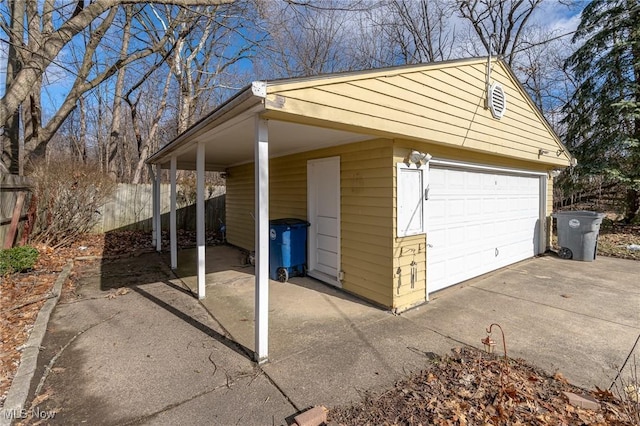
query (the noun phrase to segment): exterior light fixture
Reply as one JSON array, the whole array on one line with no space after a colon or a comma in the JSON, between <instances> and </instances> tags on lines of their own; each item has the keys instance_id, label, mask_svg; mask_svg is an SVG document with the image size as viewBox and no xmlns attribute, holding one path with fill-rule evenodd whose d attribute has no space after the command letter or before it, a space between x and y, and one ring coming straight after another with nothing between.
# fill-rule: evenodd
<instances>
[{"instance_id":1,"label":"exterior light fixture","mask_svg":"<svg viewBox=\"0 0 640 426\"><path fill-rule=\"evenodd\" d=\"M416 150L411 150L404 159L404 161L407 165L414 164L418 167L424 165L430 161L432 157L430 154L421 152Z\"/></svg>"}]
</instances>

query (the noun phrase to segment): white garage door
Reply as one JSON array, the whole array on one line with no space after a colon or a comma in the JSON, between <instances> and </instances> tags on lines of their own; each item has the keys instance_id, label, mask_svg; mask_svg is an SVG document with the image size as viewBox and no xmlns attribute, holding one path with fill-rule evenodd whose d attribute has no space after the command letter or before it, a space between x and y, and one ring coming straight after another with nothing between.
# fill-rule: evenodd
<instances>
[{"instance_id":1,"label":"white garage door","mask_svg":"<svg viewBox=\"0 0 640 426\"><path fill-rule=\"evenodd\" d=\"M427 288L430 293L530 257L539 253L540 201L540 176L503 173L484 170L439 167L433 164L429 174L429 198L427 202Z\"/></svg>"}]
</instances>

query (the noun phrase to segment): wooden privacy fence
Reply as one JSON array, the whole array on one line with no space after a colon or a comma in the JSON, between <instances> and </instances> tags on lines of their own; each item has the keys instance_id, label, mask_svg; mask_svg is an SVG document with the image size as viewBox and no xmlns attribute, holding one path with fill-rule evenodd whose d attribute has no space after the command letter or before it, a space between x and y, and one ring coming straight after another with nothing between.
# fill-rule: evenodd
<instances>
[{"instance_id":1,"label":"wooden privacy fence","mask_svg":"<svg viewBox=\"0 0 640 426\"><path fill-rule=\"evenodd\" d=\"M0 248L10 248L16 240L20 239L23 232L31 197L31 181L28 177L1 173L0 178Z\"/></svg>"},{"instance_id":2,"label":"wooden privacy fence","mask_svg":"<svg viewBox=\"0 0 640 426\"><path fill-rule=\"evenodd\" d=\"M93 230L98 233L102 233L115 230L140 230L151 231L153 211L152 198L152 184L118 184L117 189L111 201L107 202L99 211L99 219ZM205 229L210 230L218 230L225 219L225 186L209 188L209 198L205 202ZM177 228L191 230L196 230L196 204L181 206L179 202L176 214ZM163 229L169 229L170 194L170 184L162 184L160 189L161 195L161 217Z\"/></svg>"}]
</instances>

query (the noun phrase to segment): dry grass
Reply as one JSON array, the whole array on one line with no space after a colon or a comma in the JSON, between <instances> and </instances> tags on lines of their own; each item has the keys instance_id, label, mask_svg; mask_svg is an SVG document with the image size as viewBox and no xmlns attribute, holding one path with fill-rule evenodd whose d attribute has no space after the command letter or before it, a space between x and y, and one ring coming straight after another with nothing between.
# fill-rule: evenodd
<instances>
[{"instance_id":1,"label":"dry grass","mask_svg":"<svg viewBox=\"0 0 640 426\"><path fill-rule=\"evenodd\" d=\"M622 232L603 229L598 238L598 255L622 258L636 260L640 260L640 250L633 250L628 247L633 245L640 246L640 232L636 231L626 232Z\"/></svg>"}]
</instances>

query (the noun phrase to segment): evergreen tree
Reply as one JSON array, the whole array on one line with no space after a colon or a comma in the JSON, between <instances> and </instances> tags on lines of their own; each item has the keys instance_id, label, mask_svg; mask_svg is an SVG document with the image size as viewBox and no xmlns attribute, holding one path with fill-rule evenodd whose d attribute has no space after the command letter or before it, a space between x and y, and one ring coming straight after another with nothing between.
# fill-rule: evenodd
<instances>
[{"instance_id":1,"label":"evergreen tree","mask_svg":"<svg viewBox=\"0 0 640 426\"><path fill-rule=\"evenodd\" d=\"M625 218L629 221L640 221L640 0L594 0L582 11L581 20L572 43L583 43L566 61L565 66L574 73L579 84L575 92L565 107L566 143L578 160L578 166L575 171L578 177L585 178L596 176L603 177L609 182L619 184L626 191L625 204Z\"/></svg>"}]
</instances>

